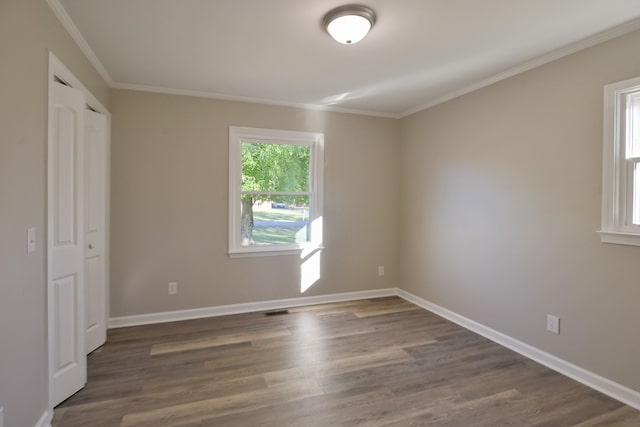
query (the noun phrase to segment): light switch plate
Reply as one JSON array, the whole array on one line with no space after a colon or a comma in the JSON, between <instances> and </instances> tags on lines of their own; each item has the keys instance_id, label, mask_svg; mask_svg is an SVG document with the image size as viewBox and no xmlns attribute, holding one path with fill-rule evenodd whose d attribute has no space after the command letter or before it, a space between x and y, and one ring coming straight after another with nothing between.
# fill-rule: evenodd
<instances>
[{"instance_id":1,"label":"light switch plate","mask_svg":"<svg viewBox=\"0 0 640 427\"><path fill-rule=\"evenodd\" d=\"M35 251L36 249L36 228L34 227L29 227L27 231L27 253L31 253Z\"/></svg>"}]
</instances>

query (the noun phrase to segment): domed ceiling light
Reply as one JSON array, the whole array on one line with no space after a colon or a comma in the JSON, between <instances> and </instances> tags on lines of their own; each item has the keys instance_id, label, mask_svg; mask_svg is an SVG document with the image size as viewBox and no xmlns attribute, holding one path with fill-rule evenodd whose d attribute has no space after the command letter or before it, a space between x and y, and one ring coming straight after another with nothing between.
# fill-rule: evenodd
<instances>
[{"instance_id":1,"label":"domed ceiling light","mask_svg":"<svg viewBox=\"0 0 640 427\"><path fill-rule=\"evenodd\" d=\"M353 44L363 39L374 25L376 18L374 11L370 8L362 5L344 5L336 8L328 12L323 19L323 24L329 34L338 42L344 44Z\"/></svg>"}]
</instances>

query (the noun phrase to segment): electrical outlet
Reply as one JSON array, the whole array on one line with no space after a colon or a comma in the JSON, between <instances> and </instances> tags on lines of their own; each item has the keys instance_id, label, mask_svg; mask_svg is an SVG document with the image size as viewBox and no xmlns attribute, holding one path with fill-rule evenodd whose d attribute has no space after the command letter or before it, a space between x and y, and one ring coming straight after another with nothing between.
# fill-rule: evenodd
<instances>
[{"instance_id":1,"label":"electrical outlet","mask_svg":"<svg viewBox=\"0 0 640 427\"><path fill-rule=\"evenodd\" d=\"M378 266L378 276L384 276L384 266Z\"/></svg>"},{"instance_id":2,"label":"electrical outlet","mask_svg":"<svg viewBox=\"0 0 640 427\"><path fill-rule=\"evenodd\" d=\"M555 315L548 314L547 317L547 330L556 334L560 334L560 318L557 316L553 316Z\"/></svg>"},{"instance_id":3,"label":"electrical outlet","mask_svg":"<svg viewBox=\"0 0 640 427\"><path fill-rule=\"evenodd\" d=\"M177 282L169 282L168 285L168 293L169 295L173 295L177 294Z\"/></svg>"}]
</instances>

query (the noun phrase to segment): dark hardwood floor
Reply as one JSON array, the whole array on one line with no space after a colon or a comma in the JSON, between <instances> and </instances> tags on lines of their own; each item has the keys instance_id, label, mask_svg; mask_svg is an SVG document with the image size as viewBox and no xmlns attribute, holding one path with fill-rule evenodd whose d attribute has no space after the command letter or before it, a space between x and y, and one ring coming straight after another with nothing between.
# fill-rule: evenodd
<instances>
[{"instance_id":1,"label":"dark hardwood floor","mask_svg":"<svg viewBox=\"0 0 640 427\"><path fill-rule=\"evenodd\" d=\"M53 427L92 426L180 427L231 426L549 426L640 426L640 412L561 375L399 298L394 297L289 309L289 314L266 316L264 312L110 330L107 344L88 357L88 386L55 409Z\"/></svg>"}]
</instances>

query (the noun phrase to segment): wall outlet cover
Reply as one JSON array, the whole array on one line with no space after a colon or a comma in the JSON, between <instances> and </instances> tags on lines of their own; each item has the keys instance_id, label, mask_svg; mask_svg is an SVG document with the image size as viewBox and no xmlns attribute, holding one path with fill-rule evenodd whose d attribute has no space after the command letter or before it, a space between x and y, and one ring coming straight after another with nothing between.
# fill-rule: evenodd
<instances>
[{"instance_id":1,"label":"wall outlet cover","mask_svg":"<svg viewBox=\"0 0 640 427\"><path fill-rule=\"evenodd\" d=\"M173 295L177 294L177 282L169 282L168 285L168 293L169 295Z\"/></svg>"},{"instance_id":2,"label":"wall outlet cover","mask_svg":"<svg viewBox=\"0 0 640 427\"><path fill-rule=\"evenodd\" d=\"M560 319L559 317L554 315L548 314L547 317L547 330L556 334L560 334Z\"/></svg>"}]
</instances>

